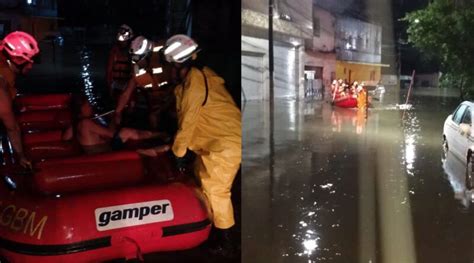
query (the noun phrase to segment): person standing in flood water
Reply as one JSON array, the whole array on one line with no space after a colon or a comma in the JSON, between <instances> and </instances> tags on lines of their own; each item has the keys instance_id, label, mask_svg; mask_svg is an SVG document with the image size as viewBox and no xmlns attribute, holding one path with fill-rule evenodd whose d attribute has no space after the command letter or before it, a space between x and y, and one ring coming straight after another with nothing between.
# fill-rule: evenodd
<instances>
[{"instance_id":1,"label":"person standing in flood water","mask_svg":"<svg viewBox=\"0 0 474 263\"><path fill-rule=\"evenodd\" d=\"M13 111L13 101L17 94L15 83L17 76L26 74L31 70L33 63L33 59L39 52L38 44L34 37L27 33L19 31L15 31L7 35L0 43L0 119L6 129L7 134L17 159L20 165L26 168L31 168L31 162L24 155L21 132Z\"/></svg>"},{"instance_id":2,"label":"person standing in flood water","mask_svg":"<svg viewBox=\"0 0 474 263\"><path fill-rule=\"evenodd\" d=\"M211 238L210 248L212 253L227 256L233 255L235 249L231 237L231 228L235 224L231 194L232 184L241 164L241 112L226 89L224 80L208 67L199 68L194 63L198 50L198 46L192 39L185 35L176 35L167 40L163 52L166 61L172 64L173 78L178 80L178 85L175 89L177 114L178 118L178 129L172 147L172 151L178 163L186 155L187 151L191 151L197 155L194 164L194 173L200 180L203 191L209 201L213 214L214 229Z\"/></svg>"}]
</instances>

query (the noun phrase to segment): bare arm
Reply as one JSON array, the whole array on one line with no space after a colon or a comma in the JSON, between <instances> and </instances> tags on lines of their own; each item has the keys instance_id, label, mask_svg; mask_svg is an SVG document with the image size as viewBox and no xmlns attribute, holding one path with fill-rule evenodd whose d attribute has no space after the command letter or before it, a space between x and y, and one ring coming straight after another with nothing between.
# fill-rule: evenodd
<instances>
[{"instance_id":1,"label":"bare arm","mask_svg":"<svg viewBox=\"0 0 474 263\"><path fill-rule=\"evenodd\" d=\"M9 93L6 88L6 84L4 80L0 80L0 118L6 128L8 136L14 151L20 161L20 164L25 167L31 167L31 164L24 156L22 140L21 135L21 131L14 115L12 108L12 100Z\"/></svg>"},{"instance_id":2,"label":"bare arm","mask_svg":"<svg viewBox=\"0 0 474 263\"><path fill-rule=\"evenodd\" d=\"M128 103L131 97L137 86L135 81L132 77L128 82L127 87L124 91L120 96L118 100L117 105L115 111L115 118L116 124L120 124L121 116L122 113L125 107Z\"/></svg>"},{"instance_id":3,"label":"bare arm","mask_svg":"<svg viewBox=\"0 0 474 263\"><path fill-rule=\"evenodd\" d=\"M168 135L166 133L160 132L155 132L143 130L138 130L130 128L122 128L120 131L119 135L123 142L125 142L129 140L145 140L149 139L158 138L165 140L168 139Z\"/></svg>"},{"instance_id":4,"label":"bare arm","mask_svg":"<svg viewBox=\"0 0 474 263\"><path fill-rule=\"evenodd\" d=\"M61 140L66 141L72 140L74 136L73 128L71 124L69 127L64 130L63 131L61 136Z\"/></svg>"}]
</instances>

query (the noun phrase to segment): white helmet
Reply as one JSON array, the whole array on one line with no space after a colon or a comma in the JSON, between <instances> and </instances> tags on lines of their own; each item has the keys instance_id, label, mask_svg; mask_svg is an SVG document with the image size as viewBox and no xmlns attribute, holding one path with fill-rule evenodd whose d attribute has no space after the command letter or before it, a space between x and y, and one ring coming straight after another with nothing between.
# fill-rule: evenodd
<instances>
[{"instance_id":1,"label":"white helmet","mask_svg":"<svg viewBox=\"0 0 474 263\"><path fill-rule=\"evenodd\" d=\"M152 42L144 37L142 36L138 36L131 42L130 49L130 54L132 55L132 59L135 63L136 62L144 58L152 49Z\"/></svg>"},{"instance_id":2,"label":"white helmet","mask_svg":"<svg viewBox=\"0 0 474 263\"><path fill-rule=\"evenodd\" d=\"M186 35L179 34L173 36L167 40L163 53L165 55L165 59L169 62L182 63L186 61L199 51L198 48L198 44L191 38Z\"/></svg>"},{"instance_id":3,"label":"white helmet","mask_svg":"<svg viewBox=\"0 0 474 263\"><path fill-rule=\"evenodd\" d=\"M133 38L133 31L130 26L124 24L120 26L117 35L117 40L121 42L127 41Z\"/></svg>"}]
</instances>

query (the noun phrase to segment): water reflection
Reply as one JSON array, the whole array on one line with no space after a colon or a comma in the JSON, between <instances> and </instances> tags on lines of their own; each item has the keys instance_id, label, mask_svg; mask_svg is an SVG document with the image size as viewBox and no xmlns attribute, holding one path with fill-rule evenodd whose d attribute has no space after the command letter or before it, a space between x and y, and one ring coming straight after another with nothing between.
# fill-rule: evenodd
<instances>
[{"instance_id":1,"label":"water reflection","mask_svg":"<svg viewBox=\"0 0 474 263\"><path fill-rule=\"evenodd\" d=\"M101 112L104 110L100 102L102 98L99 94L94 85L94 82L92 78L92 72L91 60L92 52L88 48L84 46L80 52L81 71L80 73L83 84L83 92L86 96L89 102L96 112ZM100 116L95 119L105 126L108 124L103 117Z\"/></svg>"},{"instance_id":2,"label":"water reflection","mask_svg":"<svg viewBox=\"0 0 474 263\"><path fill-rule=\"evenodd\" d=\"M448 262L455 257L461 262L472 262L472 255L466 248L472 244L472 235L465 228L472 228L472 220L467 213L459 213L450 185L441 175L444 169L439 161L442 121L457 104L455 100L444 105L433 97L424 97L414 101L415 107L402 114L400 107L394 104L369 109L369 116L358 131L357 110L336 108L327 103L294 103L296 128L292 130L291 103L285 100L275 104L275 145L274 154L268 154L269 138L260 135L268 129L267 116L261 112L262 104L249 102L244 117L243 175L243 221L252 222L258 217L261 224L248 224L243 233L243 257L249 262L299 263L306 262ZM456 198L466 198L462 190L456 190ZM463 187L461 177L456 188ZM269 174L269 163L275 171Z\"/></svg>"},{"instance_id":3,"label":"water reflection","mask_svg":"<svg viewBox=\"0 0 474 263\"><path fill-rule=\"evenodd\" d=\"M469 209L472 201L472 194L474 193L466 188L466 165L457 158L449 151L442 160L442 166L452 189L454 193L454 198L460 202L465 209Z\"/></svg>"},{"instance_id":4,"label":"water reflection","mask_svg":"<svg viewBox=\"0 0 474 263\"><path fill-rule=\"evenodd\" d=\"M84 86L83 90L88 99L92 106L96 107L97 103L96 96L94 96L94 84L92 80L91 71L90 59L91 57L91 51L87 48L85 47L84 46L80 52L80 59L82 67L81 73L81 77L83 81Z\"/></svg>"},{"instance_id":5,"label":"water reflection","mask_svg":"<svg viewBox=\"0 0 474 263\"><path fill-rule=\"evenodd\" d=\"M417 154L416 153L416 148L418 141L422 138L420 137L421 131L420 124L415 112L406 112L404 119L402 121L404 136L404 144L403 153L406 170L407 174L413 176L415 175L415 170L414 166L416 159Z\"/></svg>"},{"instance_id":6,"label":"water reflection","mask_svg":"<svg viewBox=\"0 0 474 263\"><path fill-rule=\"evenodd\" d=\"M343 127L348 126L354 132L358 135L362 134L365 128L367 121L367 111L363 110L339 108L335 107L332 112L331 117L332 131L340 133L343 132Z\"/></svg>"}]
</instances>

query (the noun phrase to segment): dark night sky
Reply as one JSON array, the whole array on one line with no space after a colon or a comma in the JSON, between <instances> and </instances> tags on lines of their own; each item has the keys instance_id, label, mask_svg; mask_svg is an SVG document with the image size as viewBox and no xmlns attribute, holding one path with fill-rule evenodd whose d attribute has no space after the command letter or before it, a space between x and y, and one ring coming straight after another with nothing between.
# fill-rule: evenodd
<instances>
[{"instance_id":1,"label":"dark night sky","mask_svg":"<svg viewBox=\"0 0 474 263\"><path fill-rule=\"evenodd\" d=\"M85 27L105 24L115 26L125 23L130 25L134 29L138 30L137 34L146 34L161 35L165 33L164 29L166 25L166 8L167 0L135 0L131 1L125 0L117 0L113 1L109 0L102 1L86 0L74 0L76 1L58 0L58 8L59 16L65 18L61 24L65 26L81 26Z\"/></svg>"},{"instance_id":2,"label":"dark night sky","mask_svg":"<svg viewBox=\"0 0 474 263\"><path fill-rule=\"evenodd\" d=\"M186 32L178 26L183 24L187 0L105 0L101 1L93 0L58 0L58 15L63 18L60 22L60 26L73 27L85 27L87 32L104 32L106 27L113 30L125 22L132 27L136 35L143 35L154 40L166 38L172 35ZM192 6L189 10L192 14L192 36L198 43L202 50L199 56L204 63L212 68L225 79L236 101L240 101L240 73L240 47L240 27L241 22L240 15L240 1L232 0L192 0ZM167 34L166 29L170 22L176 27ZM172 10L167 8L171 2ZM87 30L92 28L96 30Z\"/></svg>"},{"instance_id":3,"label":"dark night sky","mask_svg":"<svg viewBox=\"0 0 474 263\"><path fill-rule=\"evenodd\" d=\"M182 15L183 10L179 10L175 12L170 16L167 9L168 3L173 2L174 8L186 3L186 1L180 0L107 0L102 1L90 0L78 0L72 1L62 0L58 0L58 8L59 16L65 19L60 21L62 26L70 26L89 27L101 25L108 25L114 27L124 23L128 24L133 28L137 35L141 34L157 38L166 37L165 28L169 21L179 25L183 22ZM208 45L215 49L222 49L222 51L237 49L240 54L240 1L218 0L192 0L193 26L193 36L201 41L203 45ZM171 35L185 32L170 32Z\"/></svg>"},{"instance_id":4,"label":"dark night sky","mask_svg":"<svg viewBox=\"0 0 474 263\"><path fill-rule=\"evenodd\" d=\"M430 73L439 70L439 64L427 60L418 50L414 48L410 45L403 45L401 50L402 58L402 74L409 75L414 68L420 73ZM394 17L395 31L396 37L398 34L405 43L408 38L406 31L408 26L405 22L397 21L397 19L404 17L406 13L420 9L421 9L427 6L429 1L427 0L394 0L393 3Z\"/></svg>"}]
</instances>

